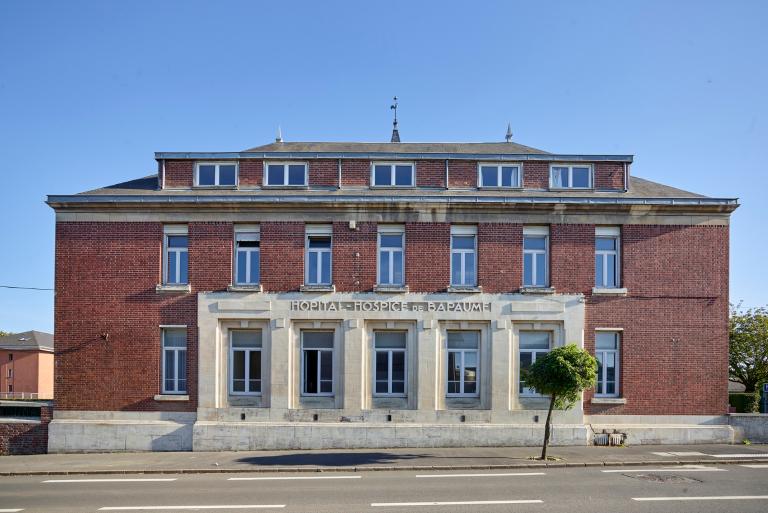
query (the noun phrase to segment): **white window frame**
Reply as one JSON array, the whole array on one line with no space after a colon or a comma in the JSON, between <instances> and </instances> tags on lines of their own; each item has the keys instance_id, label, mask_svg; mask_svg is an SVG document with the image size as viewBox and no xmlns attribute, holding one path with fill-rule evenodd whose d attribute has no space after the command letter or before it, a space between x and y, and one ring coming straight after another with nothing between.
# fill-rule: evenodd
<instances>
[{"instance_id":1,"label":"white window frame","mask_svg":"<svg viewBox=\"0 0 768 513\"><path fill-rule=\"evenodd\" d=\"M450 254L450 285L458 287L473 287L477 286L478 280L477 272L478 266L478 239L476 226L455 225L451 227ZM473 249L454 249L454 236L470 236L474 237L474 245ZM453 283L454 272L453 265L453 256L456 253L461 255L461 283ZM467 268L466 263L466 254L474 254L474 264L473 268L474 274L474 283L466 283Z\"/></svg>"},{"instance_id":2,"label":"white window frame","mask_svg":"<svg viewBox=\"0 0 768 513\"><path fill-rule=\"evenodd\" d=\"M228 369L229 373L229 394L237 396L261 396L264 384L264 363L263 340L264 334L262 330L229 330L229 365ZM235 348L233 344L233 331L261 331L262 341L262 346L244 346ZM235 351L240 351L245 352L245 375L245 391L239 392L234 390L234 355ZM250 391L250 352L259 352L261 365L262 367L259 371L260 378L259 379L260 385L258 393Z\"/></svg>"},{"instance_id":3,"label":"white window frame","mask_svg":"<svg viewBox=\"0 0 768 513\"><path fill-rule=\"evenodd\" d=\"M525 226L523 229L523 286L529 288L548 288L550 281L549 271L550 249L550 233L548 227L532 226ZM525 284L525 254L531 254L532 268L532 277L535 282L537 271L536 255L544 254L544 284ZM544 250L535 250L525 249L525 237L544 238L545 244Z\"/></svg>"},{"instance_id":4,"label":"white window frame","mask_svg":"<svg viewBox=\"0 0 768 513\"><path fill-rule=\"evenodd\" d=\"M459 397L468 398L476 398L480 397L481 380L482 373L481 362L481 349L483 332L481 330L463 329L450 329L445 332L445 386L446 398L453 398ZM459 348L451 349L448 344L448 333L454 331L461 331L476 332L478 345L476 349ZM475 393L464 393L465 383L464 377L465 366L465 353L472 352L476 353L476 368ZM452 393L448 392L449 378L450 369L449 364L450 359L449 357L450 353L460 353L461 357L460 372L459 376L460 392L456 393Z\"/></svg>"},{"instance_id":5,"label":"white window frame","mask_svg":"<svg viewBox=\"0 0 768 513\"><path fill-rule=\"evenodd\" d=\"M596 227L595 238L607 238L614 239L615 243L615 250L598 250L595 245L595 260L599 256L603 256L603 283L597 283L597 273L595 277L595 287L600 288L620 288L621 284L620 259L621 244L620 227ZM605 280L608 275L608 257L615 256L614 281L614 285L607 285Z\"/></svg>"},{"instance_id":6,"label":"white window frame","mask_svg":"<svg viewBox=\"0 0 768 513\"><path fill-rule=\"evenodd\" d=\"M610 394L605 392L607 380L607 368L603 363L602 368L602 376L598 373L594 397L620 397L620 354L622 343L622 334L621 330L616 330L600 329L595 332L595 358L597 359L599 354L602 358L601 362L605 362L605 356L610 353L614 353L615 383L615 392ZM601 333L610 333L616 337L616 349L597 349L597 336ZM602 381L603 387L603 393L597 393L597 385Z\"/></svg>"},{"instance_id":7,"label":"white window frame","mask_svg":"<svg viewBox=\"0 0 768 513\"><path fill-rule=\"evenodd\" d=\"M404 226L380 225L377 230L377 284L384 286L405 286L405 231ZM382 248L381 243L381 239L382 235L401 235L402 246L399 250L395 248ZM394 283L393 280L395 268L393 255L399 251L402 255L402 283ZM380 281L381 275L381 257L385 250L389 255L389 281L385 283Z\"/></svg>"},{"instance_id":8,"label":"white window frame","mask_svg":"<svg viewBox=\"0 0 768 513\"><path fill-rule=\"evenodd\" d=\"M334 397L336 389L336 348L335 331L323 329L304 329L302 328L299 335L300 339L300 393L301 397ZM323 332L330 333L333 338L333 346L329 349L308 348L307 351L327 352L331 353L331 362L332 367L331 374L331 392L321 392L322 384L321 374L322 360L322 355L318 355L317 365L318 389L318 393L310 393L305 391L306 384L305 381L305 361L304 332Z\"/></svg>"},{"instance_id":9,"label":"white window frame","mask_svg":"<svg viewBox=\"0 0 768 513\"><path fill-rule=\"evenodd\" d=\"M239 163L236 161L201 161L195 163L194 183L196 187L237 187L239 183ZM199 180L200 172L200 165L211 165L215 166L214 184L201 185ZM223 165L235 165L235 184L220 184L220 167Z\"/></svg>"},{"instance_id":10,"label":"white window frame","mask_svg":"<svg viewBox=\"0 0 768 513\"><path fill-rule=\"evenodd\" d=\"M247 241L260 241L260 225L243 225L235 227L234 254L234 261L233 265L234 273L234 278L233 282L237 285L249 286L250 285L258 285L261 281L261 272L260 265L258 270L259 276L259 280L252 282L250 281L251 267L251 261L254 252L259 254L259 262L261 262L260 247L252 248L244 248L243 250L246 254L246 282L241 282L238 280L239 274L238 242L242 240Z\"/></svg>"},{"instance_id":11,"label":"white window frame","mask_svg":"<svg viewBox=\"0 0 768 513\"><path fill-rule=\"evenodd\" d=\"M282 188L286 187L290 188L297 187L308 187L308 181L309 167L307 162L299 161L275 161L265 160L263 166L263 183L264 187L278 187ZM304 166L304 182L301 184L288 184L289 172L289 165L300 165ZM271 184L268 182L269 178L269 165L283 165L283 184Z\"/></svg>"},{"instance_id":12,"label":"white window frame","mask_svg":"<svg viewBox=\"0 0 768 513\"><path fill-rule=\"evenodd\" d=\"M516 162L478 162L477 170L478 178L477 182L479 188L504 189L518 189L522 188L523 178L523 167L522 163ZM517 183L510 186L505 186L501 185L502 181L502 167L518 167L517 178ZM482 167L497 167L497 181L498 185L483 185Z\"/></svg>"},{"instance_id":13,"label":"white window frame","mask_svg":"<svg viewBox=\"0 0 768 513\"><path fill-rule=\"evenodd\" d=\"M516 385L519 397L545 397L541 394L536 392L530 387L522 388L520 383L523 381L521 361L522 353L532 353L531 364L532 366L534 364L539 356L551 352L553 348L554 332L543 330L521 330L518 335L517 373L518 377ZM548 349L534 349L522 348L519 340L524 332L529 332L548 333L549 345Z\"/></svg>"},{"instance_id":14,"label":"white window frame","mask_svg":"<svg viewBox=\"0 0 768 513\"><path fill-rule=\"evenodd\" d=\"M185 338L186 334L187 325L164 325L159 328L161 328L161 386L162 394L175 395L187 395L189 387L189 378L188 367L185 371L187 386L184 390L179 390L179 353L184 350L184 365L187 367L188 346L185 339L185 347L170 347L166 349L165 342L166 330L174 329L175 330L185 330ZM166 360L168 356L168 352L173 352L173 364L174 374L173 381L174 385L173 389L166 388Z\"/></svg>"},{"instance_id":15,"label":"white window frame","mask_svg":"<svg viewBox=\"0 0 768 513\"><path fill-rule=\"evenodd\" d=\"M372 374L373 380L373 397L394 397L403 398L408 396L408 338L409 334L407 330L374 330L373 335L374 339L373 350ZM404 366L404 393L392 393L392 359L395 352L403 354ZM377 333L386 332L393 332L404 333L406 343L404 348L384 348L378 349L376 346L376 339ZM388 369L387 384L388 392L384 393L376 393L376 368L377 356L378 352L387 353L388 357L387 362L387 371Z\"/></svg>"},{"instance_id":16,"label":"white window frame","mask_svg":"<svg viewBox=\"0 0 768 513\"><path fill-rule=\"evenodd\" d=\"M331 225L307 225L305 229L305 285L316 286L329 286L333 284L333 238ZM326 253L328 254L330 274L328 283L320 281L313 283L309 281L310 273L309 265L310 259L310 252L321 254ZM309 244L311 237L326 237L330 238L330 248L318 248L310 249ZM319 280L322 280L322 259L318 254L317 264L317 275Z\"/></svg>"},{"instance_id":17,"label":"white window frame","mask_svg":"<svg viewBox=\"0 0 768 513\"><path fill-rule=\"evenodd\" d=\"M185 225L165 225L163 236L163 254L162 263L163 267L162 276L164 285L187 285L189 282L189 248L188 227ZM179 281L169 282L168 266L170 250L177 253L175 274L177 278L180 278L181 270L180 257L180 253L187 253L187 281L183 283ZM171 236L187 236L187 248L170 248L168 245L168 238Z\"/></svg>"},{"instance_id":18,"label":"white window frame","mask_svg":"<svg viewBox=\"0 0 768 513\"><path fill-rule=\"evenodd\" d=\"M589 163L551 163L549 167L549 185L550 189L561 190L569 190L571 189L584 190L594 189L594 166ZM573 186L573 167L583 167L588 168L588 187L577 187ZM569 186L555 186L553 183L553 167L564 167L568 168L568 180Z\"/></svg>"},{"instance_id":19,"label":"white window frame","mask_svg":"<svg viewBox=\"0 0 768 513\"><path fill-rule=\"evenodd\" d=\"M405 161L379 162L371 162L370 171L370 181L371 187L386 188L412 188L416 186L415 175L415 171L416 167L414 162ZM411 167L411 183L408 185L395 185L395 166L402 166L407 165ZM390 184L378 185L375 182L375 170L376 166L390 166Z\"/></svg>"}]
</instances>

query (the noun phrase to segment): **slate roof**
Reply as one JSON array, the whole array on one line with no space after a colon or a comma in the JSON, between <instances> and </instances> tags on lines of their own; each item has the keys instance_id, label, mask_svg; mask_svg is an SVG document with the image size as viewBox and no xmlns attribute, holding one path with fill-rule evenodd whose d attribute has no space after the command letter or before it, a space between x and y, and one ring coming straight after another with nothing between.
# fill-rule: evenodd
<instances>
[{"instance_id":1,"label":"slate roof","mask_svg":"<svg viewBox=\"0 0 768 513\"><path fill-rule=\"evenodd\" d=\"M493 154L548 154L549 152L512 142L474 143L401 143L369 142L276 142L243 150L245 152L274 152L299 153L303 152L316 153L336 152L355 153L456 153L478 154L482 153Z\"/></svg>"},{"instance_id":2,"label":"slate roof","mask_svg":"<svg viewBox=\"0 0 768 513\"><path fill-rule=\"evenodd\" d=\"M52 334L39 331L32 330L0 337L0 349L20 351L31 350L38 350L54 352L54 339Z\"/></svg>"}]
</instances>

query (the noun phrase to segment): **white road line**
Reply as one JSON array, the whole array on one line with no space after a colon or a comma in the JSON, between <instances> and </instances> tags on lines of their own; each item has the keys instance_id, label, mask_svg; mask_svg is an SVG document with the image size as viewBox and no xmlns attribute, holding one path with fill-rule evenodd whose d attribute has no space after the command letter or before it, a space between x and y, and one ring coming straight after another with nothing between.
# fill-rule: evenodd
<instances>
[{"instance_id":1,"label":"white road line","mask_svg":"<svg viewBox=\"0 0 768 513\"><path fill-rule=\"evenodd\" d=\"M134 506L112 507L102 507L97 511L145 511L168 510L204 510L202 511L217 509L271 509L284 508L286 504L278 505L190 505L168 506Z\"/></svg>"},{"instance_id":2,"label":"white road line","mask_svg":"<svg viewBox=\"0 0 768 513\"><path fill-rule=\"evenodd\" d=\"M0 513L15 513L20 512L25 510L23 509L0 509Z\"/></svg>"},{"instance_id":3,"label":"white road line","mask_svg":"<svg viewBox=\"0 0 768 513\"><path fill-rule=\"evenodd\" d=\"M706 456L706 454L700 452L692 451L686 451L682 452L652 452L650 453L659 456Z\"/></svg>"},{"instance_id":4,"label":"white road line","mask_svg":"<svg viewBox=\"0 0 768 513\"><path fill-rule=\"evenodd\" d=\"M635 501L696 501L719 500L764 500L768 499L768 495L761 495L759 496L692 496L684 497L686 496L678 497L651 497L631 498Z\"/></svg>"},{"instance_id":5,"label":"white road line","mask_svg":"<svg viewBox=\"0 0 768 513\"><path fill-rule=\"evenodd\" d=\"M397 507L420 506L442 506L465 505L487 505L510 504L532 504L543 503L542 500L493 500L489 501L461 501L439 502L413 502L391 503L371 503L371 507Z\"/></svg>"},{"instance_id":6,"label":"white road line","mask_svg":"<svg viewBox=\"0 0 768 513\"><path fill-rule=\"evenodd\" d=\"M715 467L699 466L672 466L656 468L637 468L637 467L625 469L618 469L602 470L603 473L635 473L658 472L713 472L726 471L728 470Z\"/></svg>"},{"instance_id":7,"label":"white road line","mask_svg":"<svg viewBox=\"0 0 768 513\"><path fill-rule=\"evenodd\" d=\"M353 476L344 475L342 476L292 476L270 477L239 477L227 478L231 481L247 481L262 480L266 481L273 480L306 480L329 479L360 479L363 477L359 475Z\"/></svg>"},{"instance_id":8,"label":"white road line","mask_svg":"<svg viewBox=\"0 0 768 513\"><path fill-rule=\"evenodd\" d=\"M176 481L176 478L127 478L123 479L119 478L106 478L102 479L56 479L41 481L44 483L88 483L111 482L169 482Z\"/></svg>"},{"instance_id":9,"label":"white road line","mask_svg":"<svg viewBox=\"0 0 768 513\"><path fill-rule=\"evenodd\" d=\"M480 473L458 474L436 474L416 475L415 478L440 478L463 477L495 477L518 476L536 476L547 475L543 472L530 472L528 473L488 473L484 474Z\"/></svg>"},{"instance_id":10,"label":"white road line","mask_svg":"<svg viewBox=\"0 0 768 513\"><path fill-rule=\"evenodd\" d=\"M748 468L757 469L768 468L768 464L741 464L743 465L739 465L739 466Z\"/></svg>"},{"instance_id":11,"label":"white road line","mask_svg":"<svg viewBox=\"0 0 768 513\"><path fill-rule=\"evenodd\" d=\"M717 458L768 458L768 454L754 453L744 453L742 454L718 454L708 455Z\"/></svg>"}]
</instances>

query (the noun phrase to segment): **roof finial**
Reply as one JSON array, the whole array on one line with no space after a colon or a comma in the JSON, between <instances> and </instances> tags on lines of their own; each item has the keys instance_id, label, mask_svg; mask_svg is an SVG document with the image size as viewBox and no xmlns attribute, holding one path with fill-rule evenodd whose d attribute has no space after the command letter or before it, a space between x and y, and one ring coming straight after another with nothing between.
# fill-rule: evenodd
<instances>
[{"instance_id":1,"label":"roof finial","mask_svg":"<svg viewBox=\"0 0 768 513\"><path fill-rule=\"evenodd\" d=\"M513 134L512 135L511 125L512 124L508 123L507 131L505 137L506 142L509 143L511 142Z\"/></svg>"},{"instance_id":2,"label":"roof finial","mask_svg":"<svg viewBox=\"0 0 768 513\"><path fill-rule=\"evenodd\" d=\"M397 98L396 96L393 98L394 102L390 107L394 112L393 129L390 143L400 143L400 138L398 129L397 112L398 103L397 102Z\"/></svg>"},{"instance_id":3,"label":"roof finial","mask_svg":"<svg viewBox=\"0 0 768 513\"><path fill-rule=\"evenodd\" d=\"M281 129L281 126L279 125L278 124L276 137L275 141L278 143L282 143L283 141Z\"/></svg>"}]
</instances>

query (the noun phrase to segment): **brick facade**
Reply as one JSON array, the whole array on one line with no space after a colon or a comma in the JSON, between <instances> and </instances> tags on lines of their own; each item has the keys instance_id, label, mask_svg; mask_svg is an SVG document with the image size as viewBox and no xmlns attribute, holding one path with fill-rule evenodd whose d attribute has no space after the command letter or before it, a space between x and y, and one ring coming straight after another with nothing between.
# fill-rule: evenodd
<instances>
[{"instance_id":1,"label":"brick facade","mask_svg":"<svg viewBox=\"0 0 768 513\"><path fill-rule=\"evenodd\" d=\"M501 293L514 291L520 288L522 281L522 232L523 226L519 224L497 223L479 223L478 228L478 283L486 293Z\"/></svg>"},{"instance_id":2,"label":"brick facade","mask_svg":"<svg viewBox=\"0 0 768 513\"><path fill-rule=\"evenodd\" d=\"M445 162L440 160L420 160L416 162L415 170L416 176L416 185L420 187L426 187L445 188Z\"/></svg>"},{"instance_id":3,"label":"brick facade","mask_svg":"<svg viewBox=\"0 0 768 513\"><path fill-rule=\"evenodd\" d=\"M419 223L406 223L405 234L406 245L405 252L405 268L406 282L412 291L429 292L445 291L450 282L450 223Z\"/></svg>"},{"instance_id":4,"label":"brick facade","mask_svg":"<svg viewBox=\"0 0 768 513\"><path fill-rule=\"evenodd\" d=\"M264 162L261 160L251 159L240 160L238 169L239 177L239 184L246 187L261 186L263 183Z\"/></svg>"},{"instance_id":5,"label":"brick facade","mask_svg":"<svg viewBox=\"0 0 768 513\"><path fill-rule=\"evenodd\" d=\"M523 184L524 188L537 189L549 189L549 163L545 162L531 161L523 163Z\"/></svg>"},{"instance_id":6,"label":"brick facade","mask_svg":"<svg viewBox=\"0 0 768 513\"><path fill-rule=\"evenodd\" d=\"M449 188L472 188L477 187L478 181L478 165L476 161L452 160L454 161L449 161Z\"/></svg>"},{"instance_id":7,"label":"brick facade","mask_svg":"<svg viewBox=\"0 0 768 513\"><path fill-rule=\"evenodd\" d=\"M193 182L194 162L186 160L182 161L174 161L170 160L165 162L165 168L164 187L169 188L188 188L193 186Z\"/></svg>"},{"instance_id":8,"label":"brick facade","mask_svg":"<svg viewBox=\"0 0 768 513\"><path fill-rule=\"evenodd\" d=\"M355 229L350 229L348 223L340 222L334 222L333 227L332 260L332 280L338 292L353 292L372 291L376 283L377 261L377 224L368 222L358 223Z\"/></svg>"},{"instance_id":9,"label":"brick facade","mask_svg":"<svg viewBox=\"0 0 768 513\"><path fill-rule=\"evenodd\" d=\"M318 159L309 161L309 174L308 179L310 184L315 186L332 187L338 187L339 180L338 177L338 160L332 159Z\"/></svg>"},{"instance_id":10,"label":"brick facade","mask_svg":"<svg viewBox=\"0 0 768 513\"><path fill-rule=\"evenodd\" d=\"M300 222L264 222L260 224L261 236L261 277L262 285L265 291L279 292L298 291L304 281L305 224Z\"/></svg>"},{"instance_id":11,"label":"brick facade","mask_svg":"<svg viewBox=\"0 0 768 513\"><path fill-rule=\"evenodd\" d=\"M48 426L52 417L52 406L43 404L40 408L40 418L39 422L8 422L0 418L0 456L9 455L42 454L47 453L48 443Z\"/></svg>"},{"instance_id":12,"label":"brick facade","mask_svg":"<svg viewBox=\"0 0 768 513\"><path fill-rule=\"evenodd\" d=\"M605 163L596 163L595 168L594 185L596 189L611 190L621 190L626 186L624 181L625 177L624 166L620 163L607 162Z\"/></svg>"}]
</instances>

